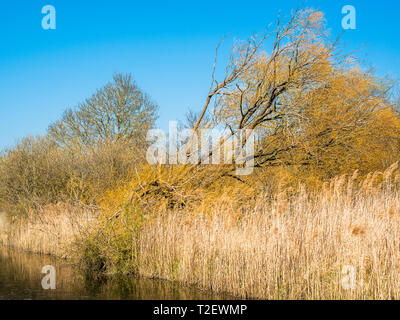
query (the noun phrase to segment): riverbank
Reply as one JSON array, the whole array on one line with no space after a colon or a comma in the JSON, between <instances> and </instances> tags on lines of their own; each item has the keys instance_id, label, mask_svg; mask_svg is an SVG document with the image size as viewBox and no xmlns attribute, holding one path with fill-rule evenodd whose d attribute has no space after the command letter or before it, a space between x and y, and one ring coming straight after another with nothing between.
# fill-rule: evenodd
<instances>
[{"instance_id":1,"label":"riverbank","mask_svg":"<svg viewBox=\"0 0 400 320\"><path fill-rule=\"evenodd\" d=\"M217 292L224 292L241 297L268 299L400 299L400 237L400 200L398 191L386 183L374 188L371 175L369 180L359 182L363 187L355 187L351 176L336 179L321 192L312 195L302 190L290 197L282 194L271 201L266 195L258 197L253 208L239 211L228 204L209 208L207 215L198 212L172 211L150 217L138 226L129 219L129 211L112 217L105 229L87 214L59 209L52 219L41 217L36 223L12 222L10 242L22 249L64 256L71 252L89 267L95 267L104 272L131 273L150 278L165 279ZM353 272L351 282L347 273Z\"/></svg>"},{"instance_id":2,"label":"riverbank","mask_svg":"<svg viewBox=\"0 0 400 320\"><path fill-rule=\"evenodd\" d=\"M102 275L89 273L72 265L66 260L47 255L32 254L0 246L0 300L54 300L88 300L95 299L118 300L178 300L193 299L198 300L209 299L216 300L233 298L206 291L199 290L194 287L184 286L174 282L141 278L133 276L121 275ZM44 290L41 285L43 277L42 268L47 265L55 267L56 285L56 290Z\"/></svg>"}]
</instances>

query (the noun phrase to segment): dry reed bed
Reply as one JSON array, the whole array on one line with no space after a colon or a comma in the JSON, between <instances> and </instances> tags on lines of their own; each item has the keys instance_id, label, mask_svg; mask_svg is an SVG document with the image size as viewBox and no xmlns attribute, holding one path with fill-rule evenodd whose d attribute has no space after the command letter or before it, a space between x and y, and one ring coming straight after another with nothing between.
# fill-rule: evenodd
<instances>
[{"instance_id":1,"label":"dry reed bed","mask_svg":"<svg viewBox=\"0 0 400 320\"><path fill-rule=\"evenodd\" d=\"M48 254L63 258L76 257L78 248L76 244L82 242L92 231L96 225L96 216L94 210L82 208L61 203L57 205L49 205L39 211L32 211L22 218L12 218L2 230L0 240L2 244L17 249L24 251L42 254Z\"/></svg>"},{"instance_id":2,"label":"dry reed bed","mask_svg":"<svg viewBox=\"0 0 400 320\"><path fill-rule=\"evenodd\" d=\"M254 208L240 213L227 204L221 207L210 208L206 215L195 212L172 212L161 214L147 223L132 243L134 260L132 269L144 276L173 280L242 297L269 299L400 299L400 204L398 188L399 176L392 174L398 169L396 164L383 173L370 174L367 178L359 181L356 174L351 177L342 176L325 185L323 192L311 195L303 190L280 193L271 203L269 195L259 196ZM26 219L13 222L8 237L8 244L21 249L67 257L77 241L85 240L98 226L93 212L69 207L48 208L42 215L32 215ZM341 283L346 275L341 272L346 265L355 268L355 285L353 289L345 289Z\"/></svg>"},{"instance_id":3,"label":"dry reed bed","mask_svg":"<svg viewBox=\"0 0 400 320\"><path fill-rule=\"evenodd\" d=\"M360 191L353 192L353 178L340 177L317 196L309 196L303 191L290 199L280 196L269 206L260 198L254 210L242 214L240 218L233 218L233 214L227 210L215 210L208 219L182 214L160 216L143 230L137 248L137 269L142 275L180 281L219 291L232 293L239 296L266 299L400 299L400 210L399 193L386 187L378 192L367 182ZM355 288L346 290L341 284L347 274L341 274L345 266L355 267Z\"/></svg>"}]
</instances>

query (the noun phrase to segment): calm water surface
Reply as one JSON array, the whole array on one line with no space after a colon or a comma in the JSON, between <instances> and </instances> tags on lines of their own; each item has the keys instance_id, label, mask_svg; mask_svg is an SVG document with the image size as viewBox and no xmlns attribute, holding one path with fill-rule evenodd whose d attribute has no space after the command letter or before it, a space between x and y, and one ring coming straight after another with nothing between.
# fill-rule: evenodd
<instances>
[{"instance_id":1,"label":"calm water surface","mask_svg":"<svg viewBox=\"0 0 400 320\"><path fill-rule=\"evenodd\" d=\"M25 253L0 247L0 300L47 299L66 299L70 300L83 299L122 299L126 300L131 299L137 300L142 299L168 300L173 299L225 299L230 297L200 290L196 288L183 286L174 282L135 278L131 276L109 275L100 277L86 273L70 265L65 261L51 257ZM41 284L42 278L46 275L41 273L42 267L50 264L56 268L56 290L44 290Z\"/></svg>"}]
</instances>

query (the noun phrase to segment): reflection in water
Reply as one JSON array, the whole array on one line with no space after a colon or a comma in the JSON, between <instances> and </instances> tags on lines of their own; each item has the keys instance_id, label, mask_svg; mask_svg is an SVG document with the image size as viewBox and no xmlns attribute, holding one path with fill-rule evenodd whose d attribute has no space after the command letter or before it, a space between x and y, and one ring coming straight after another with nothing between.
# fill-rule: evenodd
<instances>
[{"instance_id":1,"label":"reflection in water","mask_svg":"<svg viewBox=\"0 0 400 320\"><path fill-rule=\"evenodd\" d=\"M153 299L157 300L180 299L224 299L230 297L213 294L209 292L201 291L195 288L182 286L174 282L135 278L131 276L113 275L97 276L83 272L79 269L73 267L63 260L59 260L53 257L29 254L0 247L0 299L124 299ZM56 270L56 290L43 290L41 282L45 275L40 272L45 265L53 265Z\"/></svg>"}]
</instances>

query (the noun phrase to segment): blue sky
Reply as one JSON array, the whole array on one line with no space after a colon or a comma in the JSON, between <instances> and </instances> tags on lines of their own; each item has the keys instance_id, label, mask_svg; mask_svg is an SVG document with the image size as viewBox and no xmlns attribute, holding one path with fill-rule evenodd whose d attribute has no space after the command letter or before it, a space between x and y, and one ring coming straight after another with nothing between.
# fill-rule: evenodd
<instances>
[{"instance_id":1,"label":"blue sky","mask_svg":"<svg viewBox=\"0 0 400 320\"><path fill-rule=\"evenodd\" d=\"M374 67L378 75L389 74L396 79L400 79L400 2L396 0L374 0L286 1L253 0L247 1L225 0L180 1L66 0L25 0L3 1L0 10L0 148L11 146L17 139L29 134L43 134L50 123L58 119L67 107L72 107L91 95L98 88L110 81L114 72L131 72L140 87L149 94L160 105L160 118L157 125L162 128L167 128L168 121L183 118L187 109L198 110L203 104L210 82L210 76L216 46L224 35L244 39L254 32L260 32L271 22L275 21L278 11L284 16L300 4L322 10L326 15L328 25L334 36L341 32L342 6L350 4L357 9L357 29L347 31L341 40L348 50L356 49L366 67ZM42 17L41 8L48 3L56 8L57 30L43 30L41 26ZM229 46L228 40L220 59L222 65Z\"/></svg>"}]
</instances>

